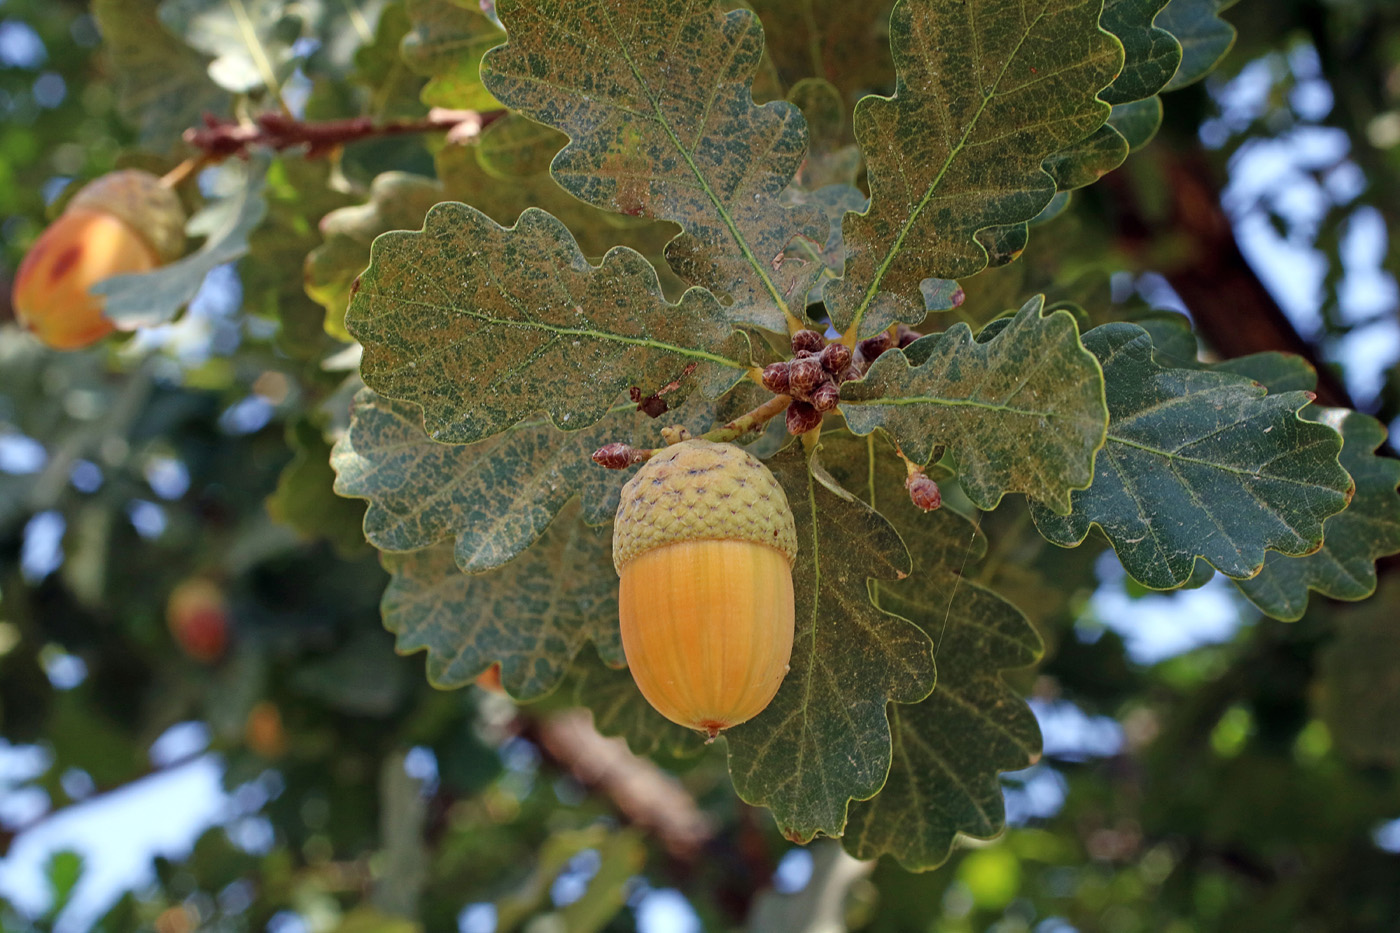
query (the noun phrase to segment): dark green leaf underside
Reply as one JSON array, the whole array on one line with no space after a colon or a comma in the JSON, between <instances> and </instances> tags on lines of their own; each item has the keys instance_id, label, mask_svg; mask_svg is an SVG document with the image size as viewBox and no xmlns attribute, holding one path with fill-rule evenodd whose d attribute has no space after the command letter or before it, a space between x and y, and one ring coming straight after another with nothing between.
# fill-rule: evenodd
<instances>
[{"instance_id":1,"label":"dark green leaf underside","mask_svg":"<svg viewBox=\"0 0 1400 933\"><path fill-rule=\"evenodd\" d=\"M1323 548L1310 555L1294 559L1275 552L1269 553L1258 576L1235 583L1259 609L1276 618L1291 621L1301 618L1306 610L1311 590L1332 599L1359 600L1370 596L1377 586L1376 559L1400 551L1400 497L1396 490L1400 480L1400 461L1374 453L1387 437L1384 425L1367 415L1339 409L1320 411L1316 419L1341 433L1344 442L1340 460L1356 484L1356 492L1348 508L1325 521Z\"/></svg>"},{"instance_id":2,"label":"dark green leaf underside","mask_svg":"<svg viewBox=\"0 0 1400 933\"><path fill-rule=\"evenodd\" d=\"M1103 363L1110 417L1107 443L1099 456L1091 488L1074 494L1072 514L1062 517L1033 505L1033 518L1042 535L1062 546L1077 546L1095 523L1103 529L1128 573L1147 586L1164 589L1186 583L1198 556L1232 578L1249 578L1262 566L1267 549L1294 555L1310 553L1322 544L1322 522L1346 506L1352 483L1337 459L1342 440L1330 427L1298 419L1296 412L1310 401L1304 392L1266 393L1264 387L1244 377L1202 370L1165 368L1153 360L1151 337L1137 325L1115 322L1086 333L1084 343Z\"/></svg>"}]
</instances>

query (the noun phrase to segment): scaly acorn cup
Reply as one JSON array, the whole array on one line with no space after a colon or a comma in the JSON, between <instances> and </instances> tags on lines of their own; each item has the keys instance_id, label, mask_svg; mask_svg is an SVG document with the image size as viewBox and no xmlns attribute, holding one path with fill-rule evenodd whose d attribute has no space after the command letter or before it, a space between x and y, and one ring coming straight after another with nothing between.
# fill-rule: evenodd
<instances>
[{"instance_id":1,"label":"scaly acorn cup","mask_svg":"<svg viewBox=\"0 0 1400 933\"><path fill-rule=\"evenodd\" d=\"M632 674L645 699L667 719L714 737L722 730L751 719L769 704L787 672L794 636L794 597L791 569L797 550L794 520L783 490L769 470L757 459L737 446L696 439L675 444L655 454L623 488L614 528L613 559L621 580L619 599L622 644Z\"/></svg>"},{"instance_id":2,"label":"scaly acorn cup","mask_svg":"<svg viewBox=\"0 0 1400 933\"><path fill-rule=\"evenodd\" d=\"M162 185L156 176L135 169L107 174L80 189L59 218L43 232L22 261L14 283L12 301L18 321L49 347L62 350L78 349L96 342L114 330L113 324L102 315L102 298L89 291L94 284L115 275L145 272L181 256L184 245L184 211L175 193Z\"/></svg>"}]
</instances>

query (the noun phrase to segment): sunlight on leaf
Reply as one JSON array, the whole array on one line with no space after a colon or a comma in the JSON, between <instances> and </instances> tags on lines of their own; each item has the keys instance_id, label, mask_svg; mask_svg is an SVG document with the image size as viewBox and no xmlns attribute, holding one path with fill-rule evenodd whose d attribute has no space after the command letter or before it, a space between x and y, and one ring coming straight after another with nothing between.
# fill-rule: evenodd
<instances>
[{"instance_id":1,"label":"sunlight on leaf","mask_svg":"<svg viewBox=\"0 0 1400 933\"><path fill-rule=\"evenodd\" d=\"M609 252L598 267L588 263L564 224L542 210L528 209L513 228L503 228L474 208L448 201L431 209L422 232L389 232L375 241L372 262L351 302L346 326L366 346L361 372L367 384L383 394L423 405L429 435L436 441L465 444L494 434L542 410L561 428L578 431L600 420L621 392L636 384L646 396L675 381L680 384L671 397L678 402L697 385L716 397L745 375L748 364L748 340L733 330L723 310L710 294L692 289L675 305L665 302L654 270L638 252L619 247Z\"/></svg>"},{"instance_id":2,"label":"sunlight on leaf","mask_svg":"<svg viewBox=\"0 0 1400 933\"><path fill-rule=\"evenodd\" d=\"M568 192L591 204L617 213L676 221L685 232L667 247L668 258L680 277L733 302L732 319L781 332L789 329L788 302L801 299L823 267L818 263L778 262L798 237L821 243L826 239L825 223L814 208L787 209L778 199L800 164L807 145L806 123L797 107L781 101L755 106L750 84L763 52L763 30L750 10L719 11L716 0L614 0L589 4L552 0L504 0L496 5L511 41L487 55L482 71L488 88L505 104L568 134L572 142L553 161L553 175Z\"/></svg>"}]
</instances>

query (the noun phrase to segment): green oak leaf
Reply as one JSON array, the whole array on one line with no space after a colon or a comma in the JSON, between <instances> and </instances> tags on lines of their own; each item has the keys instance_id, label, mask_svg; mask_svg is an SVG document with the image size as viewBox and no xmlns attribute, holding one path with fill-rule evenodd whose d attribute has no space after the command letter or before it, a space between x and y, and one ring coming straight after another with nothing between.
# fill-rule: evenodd
<instances>
[{"instance_id":1,"label":"green oak leaf","mask_svg":"<svg viewBox=\"0 0 1400 933\"><path fill-rule=\"evenodd\" d=\"M833 82L848 107L868 93L887 93L894 85L894 67L890 57L888 24L894 0L750 0L749 5L759 14L766 32L765 54L773 63L780 83L791 89L804 79L819 78Z\"/></svg>"},{"instance_id":2,"label":"green oak leaf","mask_svg":"<svg viewBox=\"0 0 1400 933\"><path fill-rule=\"evenodd\" d=\"M303 277L306 293L326 309L325 330L339 339L351 340L344 321L355 281L368 265L372 243L377 236L391 230L419 229L428 210L446 197L439 181L408 173L395 171L381 174L371 183L368 202L341 208L327 214L319 225L324 242L310 251L306 257Z\"/></svg>"},{"instance_id":3,"label":"green oak leaf","mask_svg":"<svg viewBox=\"0 0 1400 933\"><path fill-rule=\"evenodd\" d=\"M188 234L205 237L203 245L196 251L174 262L145 273L116 276L95 284L90 291L104 296L104 315L122 329L127 330L167 323L196 295L209 272L218 266L238 259L248 251L249 238L268 212L264 191L270 156L261 151L244 163L230 164L223 170L227 173L220 183L222 197L209 203L187 223Z\"/></svg>"},{"instance_id":4,"label":"green oak leaf","mask_svg":"<svg viewBox=\"0 0 1400 933\"><path fill-rule=\"evenodd\" d=\"M724 310L709 292L691 288L676 305L664 300L654 269L637 252L620 246L608 252L599 267L590 264L563 223L543 211L527 209L514 227L504 228L474 208L448 201L431 209L421 232L390 232L375 240L371 264L350 304L346 326L365 346L361 370L365 383L385 395L422 404L429 435L437 441L462 444L486 438L542 410L561 428L578 431L600 420L621 392L636 384L646 396L673 382L681 383L671 398L679 402L697 384L716 397L746 374L749 354L746 336L733 330Z\"/></svg>"},{"instance_id":5,"label":"green oak leaf","mask_svg":"<svg viewBox=\"0 0 1400 933\"><path fill-rule=\"evenodd\" d=\"M1235 43L1236 29L1217 15L1233 6L1239 0L1171 0L1155 21L1157 26L1170 32L1180 44L1182 49L1181 64L1164 89L1168 91L1177 90L1201 79L1211 72Z\"/></svg>"},{"instance_id":6,"label":"green oak leaf","mask_svg":"<svg viewBox=\"0 0 1400 933\"><path fill-rule=\"evenodd\" d=\"M1332 599L1359 601L1373 594L1377 586L1376 558L1400 552L1400 461L1374 453L1387 437L1383 424L1365 414L1339 409L1317 411L1315 419L1341 433L1343 440L1341 463L1356 483L1356 493L1347 509L1325 520L1323 548L1308 556L1291 559L1273 551L1266 555L1263 569L1251 579L1234 581L1247 598L1268 615L1290 622L1302 617L1307 608L1310 589Z\"/></svg>"},{"instance_id":7,"label":"green oak leaf","mask_svg":"<svg viewBox=\"0 0 1400 933\"><path fill-rule=\"evenodd\" d=\"M1103 378L1097 361L1080 342L1074 315L1062 310L1043 316L1044 297L1032 298L992 339L979 342L966 324L958 324L939 335L924 338L909 347L909 352L889 351L876 360L864 378L843 385L840 408L851 431L863 436L883 427L906 455L919 464L927 463L937 447L946 447L959 463L959 481L972 502L982 509L994 509L1006 492L1023 493L1056 511L1069 512L1071 490L1085 488L1093 478L1095 454L1104 441L1107 418Z\"/></svg>"},{"instance_id":8,"label":"green oak leaf","mask_svg":"<svg viewBox=\"0 0 1400 933\"><path fill-rule=\"evenodd\" d=\"M478 164L487 175L495 179L513 181L517 179L545 175L555 154L567 143L567 138L556 130L515 114L508 114L488 125L482 132L475 149Z\"/></svg>"},{"instance_id":9,"label":"green oak leaf","mask_svg":"<svg viewBox=\"0 0 1400 933\"><path fill-rule=\"evenodd\" d=\"M426 81L408 68L400 52L401 43L411 29L411 24L402 2L392 2L381 8L375 17L376 25L372 36L358 45L353 56L354 69L351 77L355 83L365 88L369 96L369 107L366 115L383 122L421 117L425 109L420 100L421 91ZM366 15L352 18L356 33L371 20ZM337 6L348 9L356 9L354 0L334 0ZM349 38L341 30L331 41L344 42ZM377 2L364 11L367 15L375 9ZM313 55L313 61L320 56L319 52Z\"/></svg>"},{"instance_id":10,"label":"green oak leaf","mask_svg":"<svg viewBox=\"0 0 1400 933\"><path fill-rule=\"evenodd\" d=\"M849 800L869 798L883 785L890 765L891 737L885 708L889 701L914 702L926 696L935 682L931 639L914 625L873 605L870 580L895 580L908 575L909 553L893 528L880 514L842 488L801 444L793 444L767 462L784 488L795 517L799 551L793 570L797 624L789 672L772 702L759 716L726 732L730 771L736 791L745 802L770 808L786 838L804 843L819 832L838 837L845 828Z\"/></svg>"},{"instance_id":11,"label":"green oak leaf","mask_svg":"<svg viewBox=\"0 0 1400 933\"><path fill-rule=\"evenodd\" d=\"M175 35L183 36L194 49L213 58L208 67L208 74L216 84L233 93L246 94L265 88L275 94L296 67L297 59L292 47L304 30L300 10L287 0L163 0L159 10L160 21Z\"/></svg>"},{"instance_id":12,"label":"green oak leaf","mask_svg":"<svg viewBox=\"0 0 1400 933\"><path fill-rule=\"evenodd\" d=\"M1160 97L1155 95L1143 100L1114 106L1109 119L1109 125L1122 135L1128 144L1130 153L1135 152L1153 139L1161 126L1163 118L1163 105Z\"/></svg>"},{"instance_id":13,"label":"green oak leaf","mask_svg":"<svg viewBox=\"0 0 1400 933\"><path fill-rule=\"evenodd\" d=\"M115 85L119 110L125 120L138 128L140 143L164 151L172 147L186 128L197 125L204 113L223 116L228 108L228 94L208 78L208 59L193 50L160 24L155 0L93 0L91 11L102 37L103 47L113 67L107 79Z\"/></svg>"},{"instance_id":14,"label":"green oak leaf","mask_svg":"<svg viewBox=\"0 0 1400 933\"><path fill-rule=\"evenodd\" d=\"M999 772L1027 767L1039 759L1041 744L1037 721L1024 700L1001 680L1000 671L1032 665L1041 655L1041 639L1024 615L1001 596L967 579L965 573L985 555L986 540L972 523L949 508L926 514L913 507L903 486L905 470L888 446L872 438L823 437L834 463L841 462L853 475L840 474L847 486L864 489L909 545L916 566L907 580L877 584L879 606L913 621L934 641L939 680L932 694L916 704L892 704L893 758L889 777L879 795L852 805L844 845L858 859L890 854L909 870L928 870L945 861L958 834L985 839L998 835L1006 827Z\"/></svg>"},{"instance_id":15,"label":"green oak leaf","mask_svg":"<svg viewBox=\"0 0 1400 933\"><path fill-rule=\"evenodd\" d=\"M441 544L413 552L384 552L382 562L393 576L381 603L385 626L397 636L396 650L403 655L426 650L428 681L440 688L464 687L496 661L501 664L502 685L512 697L522 700L536 699L552 691L564 677L571 660L590 639L611 663L621 663L616 574L599 572L611 562L611 529L586 526L575 503L562 511L537 544L503 567L477 574L463 574L457 567L450 544Z\"/></svg>"},{"instance_id":16,"label":"green oak leaf","mask_svg":"<svg viewBox=\"0 0 1400 933\"><path fill-rule=\"evenodd\" d=\"M1123 71L1100 96L1109 103L1117 105L1150 99L1163 89L1177 72L1182 59L1182 48L1174 35L1154 22L1169 0L1105 0L1100 24L1123 42L1125 54Z\"/></svg>"},{"instance_id":17,"label":"green oak leaf","mask_svg":"<svg viewBox=\"0 0 1400 933\"><path fill-rule=\"evenodd\" d=\"M1182 50L1172 34L1154 26L1152 21L1168 0L1107 0L1100 21L1101 28L1119 38L1124 48L1123 67L1115 80L1099 97L1113 105L1107 122L1088 136L1045 158L1042 168L1054 178L1058 194L1028 225L1047 222L1068 204L1067 192L1092 184L1121 165L1129 153L1149 141L1161 124L1161 104L1157 94L1177 69ZM1007 264L1019 256L1029 236L1027 224L1019 224L1010 229L992 228L999 232L981 231L977 237L987 250L989 265L994 267Z\"/></svg>"},{"instance_id":18,"label":"green oak leaf","mask_svg":"<svg viewBox=\"0 0 1400 933\"><path fill-rule=\"evenodd\" d=\"M700 733L670 722L654 709L641 694L628 670L613 666L593 652L582 652L575 661L570 676L574 683L574 701L592 711L595 728L604 735L624 738L633 752L639 755L665 754L674 757L688 757L705 749L705 739ZM612 575L614 571L610 559L597 567L594 572Z\"/></svg>"},{"instance_id":19,"label":"green oak leaf","mask_svg":"<svg viewBox=\"0 0 1400 933\"><path fill-rule=\"evenodd\" d=\"M658 427L662 424L682 424L698 435L715 424L714 405L692 402L656 421L638 412L634 403L617 406L591 428L564 432L542 419L522 422L483 441L467 445L440 444L427 437L420 407L362 389L355 399L349 431L336 443L330 462L337 474L335 490L340 495L367 499L371 504L364 521L364 534L375 547L390 551L412 551L454 538L457 564L469 574L500 566L531 546L575 494L581 497L583 520L594 525L611 522L622 486L632 472L601 468L589 458L595 449L618 440L646 448L659 442Z\"/></svg>"},{"instance_id":20,"label":"green oak leaf","mask_svg":"<svg viewBox=\"0 0 1400 933\"><path fill-rule=\"evenodd\" d=\"M872 204L865 213L847 218L844 230L848 253L844 279L828 287L826 297L834 327L866 337L899 321L917 323L925 314L919 283L926 278L956 279L979 272L988 265L987 247L975 235L984 228L1022 224L1036 216L1053 198L1057 186L1041 163L1098 131L1111 110L1096 94L1112 82L1123 64L1120 42L1098 28L1102 0L970 0L959 4L900 0L891 19L891 41L899 80L891 98L867 97L856 107L855 134L867 161Z\"/></svg>"},{"instance_id":21,"label":"green oak leaf","mask_svg":"<svg viewBox=\"0 0 1400 933\"><path fill-rule=\"evenodd\" d=\"M1322 544L1323 521L1346 507L1353 485L1338 460L1342 439L1331 427L1299 419L1297 413L1311 398L1304 392L1269 393L1256 381L1229 373L1165 367L1154 361L1150 334L1134 324L1111 323L1087 332L1083 342L1103 364L1110 414L1107 442L1098 458L1092 487L1074 494L1072 514L1061 517L1033 504L1031 515L1045 538L1066 548L1079 545L1095 523L1104 531L1127 572L1146 586L1161 589L1177 587L1189 580L1198 557L1233 579L1248 578L1259 571L1268 549L1294 556L1312 553Z\"/></svg>"},{"instance_id":22,"label":"green oak leaf","mask_svg":"<svg viewBox=\"0 0 1400 933\"><path fill-rule=\"evenodd\" d=\"M450 0L407 0L406 11L413 26L401 44L401 56L411 70L430 79L420 94L424 104L454 109L487 110L500 106L481 82L480 67L482 58L489 49L505 40L505 33L475 4L454 3Z\"/></svg>"},{"instance_id":23,"label":"green oak leaf","mask_svg":"<svg viewBox=\"0 0 1400 933\"><path fill-rule=\"evenodd\" d=\"M1310 392L1316 388L1317 375L1311 364L1301 357L1287 353L1268 351L1222 361L1208 366L1212 371L1231 373L1249 378L1263 385L1269 392L1274 394L1293 391Z\"/></svg>"},{"instance_id":24,"label":"green oak leaf","mask_svg":"<svg viewBox=\"0 0 1400 933\"><path fill-rule=\"evenodd\" d=\"M278 321L277 347L294 359L318 362L339 347L327 337L325 309L307 295L304 271L307 253L319 246L322 238L316 224L326 215L350 202L349 196L329 185L332 169L326 160L309 160L294 157L276 159L269 168L264 193L268 206L267 215L250 236L248 252L238 264L238 277L243 289L245 310Z\"/></svg>"},{"instance_id":25,"label":"green oak leaf","mask_svg":"<svg viewBox=\"0 0 1400 933\"><path fill-rule=\"evenodd\" d=\"M293 528L302 535L313 538L326 538L343 555L352 556L365 549L365 537L361 530L365 511L362 505L339 498L331 491L334 477L329 460L331 449L316 418L305 416L288 423L286 432L289 447L294 451L293 459L279 475L277 487L267 501L267 507L274 520Z\"/></svg>"},{"instance_id":26,"label":"green oak leaf","mask_svg":"<svg viewBox=\"0 0 1400 933\"><path fill-rule=\"evenodd\" d=\"M763 52L763 31L751 10L719 11L716 0L607 0L586 5L562 0L502 0L496 7L511 39L487 55L482 70L487 87L506 105L568 134L571 141L554 159L552 174L567 191L591 205L623 214L675 221L685 231L667 246L667 257L679 276L730 301L733 320L777 331L787 331L789 296L804 296L821 269L818 264L777 262L796 238L825 241L825 223L815 208L787 208L779 199L799 166L807 146L806 124L799 109L785 101L755 105L750 84Z\"/></svg>"}]
</instances>

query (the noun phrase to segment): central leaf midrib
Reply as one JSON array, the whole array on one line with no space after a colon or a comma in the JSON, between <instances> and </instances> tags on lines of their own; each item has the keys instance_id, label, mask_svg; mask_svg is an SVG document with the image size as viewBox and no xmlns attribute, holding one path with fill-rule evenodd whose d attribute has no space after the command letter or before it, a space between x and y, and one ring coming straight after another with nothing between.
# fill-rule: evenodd
<instances>
[{"instance_id":1,"label":"central leaf midrib","mask_svg":"<svg viewBox=\"0 0 1400 933\"><path fill-rule=\"evenodd\" d=\"M694 161L691 155L662 113L659 103L648 83L644 79L610 16L607 25L616 42L621 55L652 108L654 117L686 164L715 208L725 226L746 260L786 318L792 319L792 315L781 293L768 275L762 264L753 253L747 241L722 202Z\"/></svg>"},{"instance_id":2,"label":"central leaf midrib","mask_svg":"<svg viewBox=\"0 0 1400 933\"><path fill-rule=\"evenodd\" d=\"M887 406L891 407L921 404L949 407L973 407L991 411L1043 418L1063 419L1071 416L1051 411L1042 411L1024 410L1010 406L978 401L970 399L954 399L935 396L889 396L871 400L842 400L843 405Z\"/></svg>"},{"instance_id":3,"label":"central leaf midrib","mask_svg":"<svg viewBox=\"0 0 1400 933\"><path fill-rule=\"evenodd\" d=\"M647 347L705 360L736 369L747 369L744 364L718 354L694 348L683 347L650 338L632 337L586 328L570 328L538 321L498 318L479 312L453 306L449 307L387 294L379 293L386 300L436 311L445 310L480 321L489 325L537 330L563 336L577 336L608 342Z\"/></svg>"},{"instance_id":4,"label":"central leaf midrib","mask_svg":"<svg viewBox=\"0 0 1400 933\"><path fill-rule=\"evenodd\" d=\"M1282 475L1265 475L1259 472L1213 462L1194 457L1184 456L1145 444L1131 441L1109 432L1108 441L1156 455L1168 460L1194 464L1249 478L1260 480L1268 479L1303 488L1333 490L1319 483L1296 480Z\"/></svg>"},{"instance_id":5,"label":"central leaf midrib","mask_svg":"<svg viewBox=\"0 0 1400 933\"><path fill-rule=\"evenodd\" d=\"M1043 17L1048 6L1048 1L1042 7L1025 31L1008 57L990 90L983 98L956 145L949 153L940 169L903 225L895 241L877 268L865 295L853 318L851 326L855 333L859 333L859 325L878 292L882 281L899 252L906 237L942 182L944 176L961 153L986 108L995 96L1011 65L1016 59L1024 43Z\"/></svg>"}]
</instances>

